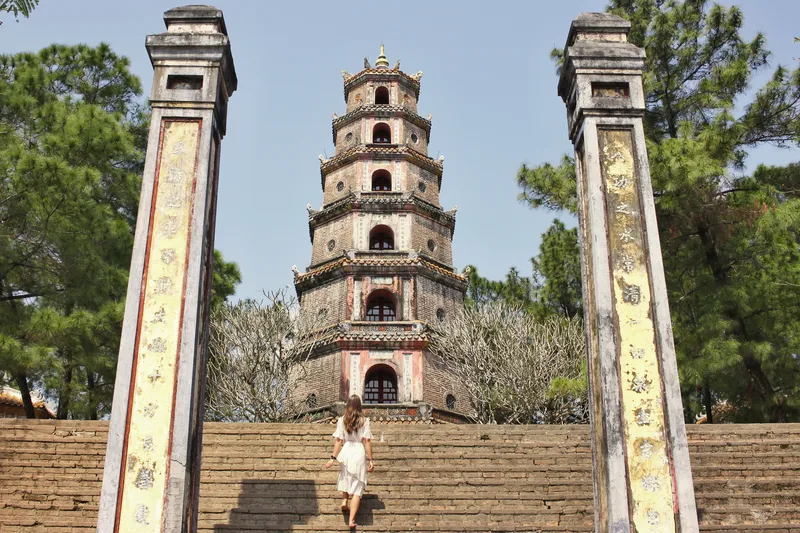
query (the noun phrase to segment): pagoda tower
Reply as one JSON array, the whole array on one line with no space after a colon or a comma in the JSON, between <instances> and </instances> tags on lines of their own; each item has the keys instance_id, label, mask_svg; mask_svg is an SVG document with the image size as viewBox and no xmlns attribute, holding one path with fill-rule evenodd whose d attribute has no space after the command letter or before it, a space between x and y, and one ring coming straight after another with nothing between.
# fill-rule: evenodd
<instances>
[{"instance_id":1,"label":"pagoda tower","mask_svg":"<svg viewBox=\"0 0 800 533\"><path fill-rule=\"evenodd\" d=\"M360 394L367 408L391 415L454 417L468 406L466 394L456 381L436 365L426 350L428 328L456 312L463 304L468 279L452 267L452 241L455 225L455 208L446 212L439 204L444 158L432 159L428 155L432 118L416 114L422 71L410 76L399 69L399 61L391 69L382 45L374 68L365 57L363 70L353 75L343 71L346 115L333 115L332 133L336 154L329 159L319 156L323 205L318 211L308 206L312 259L304 274L295 269L295 286L303 312L323 315L329 334L308 362L306 379L295 395L306 400L309 410L335 406L352 394Z\"/></svg>"}]
</instances>

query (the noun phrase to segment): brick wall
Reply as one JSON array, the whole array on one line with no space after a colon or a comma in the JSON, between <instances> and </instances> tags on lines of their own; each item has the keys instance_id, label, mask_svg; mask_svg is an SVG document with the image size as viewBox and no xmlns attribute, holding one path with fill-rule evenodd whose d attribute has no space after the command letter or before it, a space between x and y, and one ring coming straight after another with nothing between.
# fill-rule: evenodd
<instances>
[{"instance_id":1,"label":"brick wall","mask_svg":"<svg viewBox=\"0 0 800 533\"><path fill-rule=\"evenodd\" d=\"M343 251L354 247L353 238L352 215L346 214L317 227L314 231L314 238L312 246L312 251L311 266L342 255Z\"/></svg>"},{"instance_id":2,"label":"brick wall","mask_svg":"<svg viewBox=\"0 0 800 533\"><path fill-rule=\"evenodd\" d=\"M452 264L452 250L451 229L426 217L414 214L412 219L411 230L412 240L410 248L428 255L445 264ZM434 241L435 247L433 251L428 248L428 240Z\"/></svg>"},{"instance_id":3,"label":"brick wall","mask_svg":"<svg viewBox=\"0 0 800 533\"><path fill-rule=\"evenodd\" d=\"M404 167L405 172L406 190L413 191L419 197L434 205L439 206L439 180L438 176L411 163L407 163ZM423 182L425 191L422 191L418 185Z\"/></svg>"},{"instance_id":4,"label":"brick wall","mask_svg":"<svg viewBox=\"0 0 800 533\"><path fill-rule=\"evenodd\" d=\"M361 167L358 162L354 162L329 173L325 177L325 187L323 193L323 200L324 204L328 204L346 196L353 191L360 191L362 188L361 181ZM342 191L338 190L338 184L342 182Z\"/></svg>"},{"instance_id":5,"label":"brick wall","mask_svg":"<svg viewBox=\"0 0 800 533\"><path fill-rule=\"evenodd\" d=\"M400 138L401 143L406 144L413 148L413 149L426 155L428 154L428 140L426 131L412 123L404 120L402 140ZM411 138L412 134L417 135L417 143L413 142Z\"/></svg>"},{"instance_id":6,"label":"brick wall","mask_svg":"<svg viewBox=\"0 0 800 533\"><path fill-rule=\"evenodd\" d=\"M361 85L351 88L348 93L346 112L350 112L363 105L367 105L367 93L365 84L361 84Z\"/></svg>"},{"instance_id":7,"label":"brick wall","mask_svg":"<svg viewBox=\"0 0 800 533\"><path fill-rule=\"evenodd\" d=\"M373 420L375 472L371 474L358 520L364 531L406 532L431 531L449 532L482 531L593 532L593 515L591 450L586 426L383 425ZM331 424L239 424L205 423L198 531L205 533L302 530L311 533L344 531L345 523L337 507L336 472L319 468L331 451ZM107 423L84 421L19 421L8 419L0 422L0 531L12 533L92 533L95 529L107 435ZM687 427L701 531L786 533L800 530L800 424L780 425L720 425Z\"/></svg>"},{"instance_id":8,"label":"brick wall","mask_svg":"<svg viewBox=\"0 0 800 533\"><path fill-rule=\"evenodd\" d=\"M423 375L423 401L437 408L446 409L446 398L449 393L456 397L456 405L454 411L461 413L469 413L471 409L469 401L469 396L462 383L451 374L438 367L435 363L434 357L425 351L423 361L424 372Z\"/></svg>"},{"instance_id":9,"label":"brick wall","mask_svg":"<svg viewBox=\"0 0 800 533\"><path fill-rule=\"evenodd\" d=\"M341 359L339 350L308 361L303 365L298 381L298 385L293 394L293 399L297 402L304 402L312 392L316 397L316 405L320 407L331 404L340 400L340 380L338 379L341 374Z\"/></svg>"},{"instance_id":10,"label":"brick wall","mask_svg":"<svg viewBox=\"0 0 800 533\"><path fill-rule=\"evenodd\" d=\"M326 316L326 320L319 326L322 327L350 319L346 316L347 310L347 278L339 278L314 287L303 293L301 303L302 310L305 312L319 312L323 309L327 309Z\"/></svg>"},{"instance_id":11,"label":"brick wall","mask_svg":"<svg viewBox=\"0 0 800 533\"><path fill-rule=\"evenodd\" d=\"M416 284L416 297L417 319L434 324L438 321L437 314L438 309L443 309L446 317L454 315L456 311L463 306L463 294L459 291L423 276L417 276L415 280Z\"/></svg>"},{"instance_id":12,"label":"brick wall","mask_svg":"<svg viewBox=\"0 0 800 533\"><path fill-rule=\"evenodd\" d=\"M416 97L412 89L403 84L396 84L397 96L397 105L404 105L412 111L418 114L417 107L417 102Z\"/></svg>"},{"instance_id":13,"label":"brick wall","mask_svg":"<svg viewBox=\"0 0 800 533\"><path fill-rule=\"evenodd\" d=\"M362 141L362 120L355 120L349 124L338 129L337 132L335 146L335 150L337 154L347 150L366 141ZM347 134L352 134L348 140Z\"/></svg>"}]
</instances>

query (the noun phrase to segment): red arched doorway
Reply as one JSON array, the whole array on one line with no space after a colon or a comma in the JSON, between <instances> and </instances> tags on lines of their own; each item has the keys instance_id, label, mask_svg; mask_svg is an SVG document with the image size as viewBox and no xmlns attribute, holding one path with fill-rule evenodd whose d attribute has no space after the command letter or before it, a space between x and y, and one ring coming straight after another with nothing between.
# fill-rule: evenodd
<instances>
[{"instance_id":1,"label":"red arched doorway","mask_svg":"<svg viewBox=\"0 0 800 533\"><path fill-rule=\"evenodd\" d=\"M373 143L380 144L386 144L391 143L391 131L389 125L385 123L379 123L374 126L373 131Z\"/></svg>"},{"instance_id":2,"label":"red arched doorway","mask_svg":"<svg viewBox=\"0 0 800 533\"><path fill-rule=\"evenodd\" d=\"M395 371L389 365L375 365L368 370L365 377L364 392L363 396L365 404L392 404L397 403L398 398L397 389L397 376Z\"/></svg>"},{"instance_id":3,"label":"red arched doorway","mask_svg":"<svg viewBox=\"0 0 800 533\"><path fill-rule=\"evenodd\" d=\"M369 236L370 246L369 245L370 250L394 250L394 235L392 229L385 225L379 225L372 229Z\"/></svg>"},{"instance_id":4,"label":"red arched doorway","mask_svg":"<svg viewBox=\"0 0 800 533\"><path fill-rule=\"evenodd\" d=\"M395 321L397 317L396 301L391 292L384 290L378 290L371 293L367 300L365 316L365 321L384 322Z\"/></svg>"},{"instance_id":5,"label":"red arched doorway","mask_svg":"<svg viewBox=\"0 0 800 533\"><path fill-rule=\"evenodd\" d=\"M375 104L381 105L385 105L389 104L389 91L387 87L382 86L375 89Z\"/></svg>"}]
</instances>

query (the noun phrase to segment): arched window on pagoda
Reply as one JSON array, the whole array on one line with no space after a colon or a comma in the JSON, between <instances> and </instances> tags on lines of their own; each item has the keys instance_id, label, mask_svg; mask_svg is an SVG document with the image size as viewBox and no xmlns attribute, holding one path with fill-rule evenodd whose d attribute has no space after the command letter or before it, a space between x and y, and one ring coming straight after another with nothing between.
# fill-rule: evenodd
<instances>
[{"instance_id":1,"label":"arched window on pagoda","mask_svg":"<svg viewBox=\"0 0 800 533\"><path fill-rule=\"evenodd\" d=\"M374 227L370 233L370 250L394 250L394 235L392 230L387 226L381 225Z\"/></svg>"},{"instance_id":2,"label":"arched window on pagoda","mask_svg":"<svg viewBox=\"0 0 800 533\"><path fill-rule=\"evenodd\" d=\"M385 105L389 104L389 91L387 87L382 86L375 89L375 104L381 104Z\"/></svg>"},{"instance_id":3,"label":"arched window on pagoda","mask_svg":"<svg viewBox=\"0 0 800 533\"><path fill-rule=\"evenodd\" d=\"M368 321L383 322L396 321L396 306L395 299L389 291L381 290L372 293L368 299L366 309L365 319Z\"/></svg>"},{"instance_id":4,"label":"arched window on pagoda","mask_svg":"<svg viewBox=\"0 0 800 533\"><path fill-rule=\"evenodd\" d=\"M374 126L373 131L373 143L382 144L386 144L391 143L391 131L389 125L385 123L379 123Z\"/></svg>"},{"instance_id":5,"label":"arched window on pagoda","mask_svg":"<svg viewBox=\"0 0 800 533\"><path fill-rule=\"evenodd\" d=\"M369 369L365 377L363 397L366 404L392 404L397 403L398 398L397 389L397 376L394 370L388 365L375 365Z\"/></svg>"},{"instance_id":6,"label":"arched window on pagoda","mask_svg":"<svg viewBox=\"0 0 800 533\"><path fill-rule=\"evenodd\" d=\"M392 176L388 171L384 170L376 170L372 175L372 191L392 191Z\"/></svg>"}]
</instances>

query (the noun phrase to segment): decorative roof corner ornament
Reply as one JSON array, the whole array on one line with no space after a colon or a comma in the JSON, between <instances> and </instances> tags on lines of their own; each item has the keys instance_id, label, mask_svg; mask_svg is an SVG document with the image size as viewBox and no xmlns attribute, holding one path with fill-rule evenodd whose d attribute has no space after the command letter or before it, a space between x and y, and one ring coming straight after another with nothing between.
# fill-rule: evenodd
<instances>
[{"instance_id":1,"label":"decorative roof corner ornament","mask_svg":"<svg viewBox=\"0 0 800 533\"><path fill-rule=\"evenodd\" d=\"M321 164L323 164L327 162L327 160L321 153L320 155L319 153L318 158ZM336 118L335 116L334 118Z\"/></svg>"},{"instance_id":2,"label":"decorative roof corner ornament","mask_svg":"<svg viewBox=\"0 0 800 533\"><path fill-rule=\"evenodd\" d=\"M293 265L291 269L295 277L297 277L301 275L301 274L297 266L295 265Z\"/></svg>"},{"instance_id":3,"label":"decorative roof corner ornament","mask_svg":"<svg viewBox=\"0 0 800 533\"><path fill-rule=\"evenodd\" d=\"M429 121L431 121L432 117L432 115L433 114L429 113L426 118Z\"/></svg>"},{"instance_id":4,"label":"decorative roof corner ornament","mask_svg":"<svg viewBox=\"0 0 800 533\"><path fill-rule=\"evenodd\" d=\"M409 250L408 258L412 260L417 259L418 259L419 255L419 251L411 250L410 252Z\"/></svg>"},{"instance_id":5,"label":"decorative roof corner ornament","mask_svg":"<svg viewBox=\"0 0 800 533\"><path fill-rule=\"evenodd\" d=\"M456 214L458 207L457 203L450 211L452 214Z\"/></svg>"},{"instance_id":6,"label":"decorative roof corner ornament","mask_svg":"<svg viewBox=\"0 0 800 533\"><path fill-rule=\"evenodd\" d=\"M443 163L445 158L444 157L443 155L440 155L438 159L439 163L441 164Z\"/></svg>"},{"instance_id":7,"label":"decorative roof corner ornament","mask_svg":"<svg viewBox=\"0 0 800 533\"><path fill-rule=\"evenodd\" d=\"M346 249L345 254L348 260L353 260L356 258L356 254L355 250L347 250Z\"/></svg>"},{"instance_id":8,"label":"decorative roof corner ornament","mask_svg":"<svg viewBox=\"0 0 800 533\"><path fill-rule=\"evenodd\" d=\"M395 64L393 68L393 70L399 70L400 68L400 60L399 57Z\"/></svg>"},{"instance_id":9,"label":"decorative roof corner ornament","mask_svg":"<svg viewBox=\"0 0 800 533\"><path fill-rule=\"evenodd\" d=\"M370 69L372 68L367 57L365 57L364 60L364 68L366 69Z\"/></svg>"},{"instance_id":10,"label":"decorative roof corner ornament","mask_svg":"<svg viewBox=\"0 0 800 533\"><path fill-rule=\"evenodd\" d=\"M410 76L410 77L416 81L420 81L423 75L423 70L422 72L421 70L416 73Z\"/></svg>"},{"instance_id":11,"label":"decorative roof corner ornament","mask_svg":"<svg viewBox=\"0 0 800 533\"><path fill-rule=\"evenodd\" d=\"M310 203L306 205L307 212L310 214L308 215L310 215L314 213L314 209L312 207Z\"/></svg>"},{"instance_id":12,"label":"decorative roof corner ornament","mask_svg":"<svg viewBox=\"0 0 800 533\"><path fill-rule=\"evenodd\" d=\"M349 81L349 80L354 76L345 70L343 70L342 69L341 74L345 82Z\"/></svg>"},{"instance_id":13,"label":"decorative roof corner ornament","mask_svg":"<svg viewBox=\"0 0 800 533\"><path fill-rule=\"evenodd\" d=\"M337 113L334 112L333 114L332 112L332 116L333 120L336 120L338 117Z\"/></svg>"},{"instance_id":14,"label":"decorative roof corner ornament","mask_svg":"<svg viewBox=\"0 0 800 533\"><path fill-rule=\"evenodd\" d=\"M468 277L469 277L470 273L471 273L472 269L470 265L466 266L463 272L463 276Z\"/></svg>"}]
</instances>

